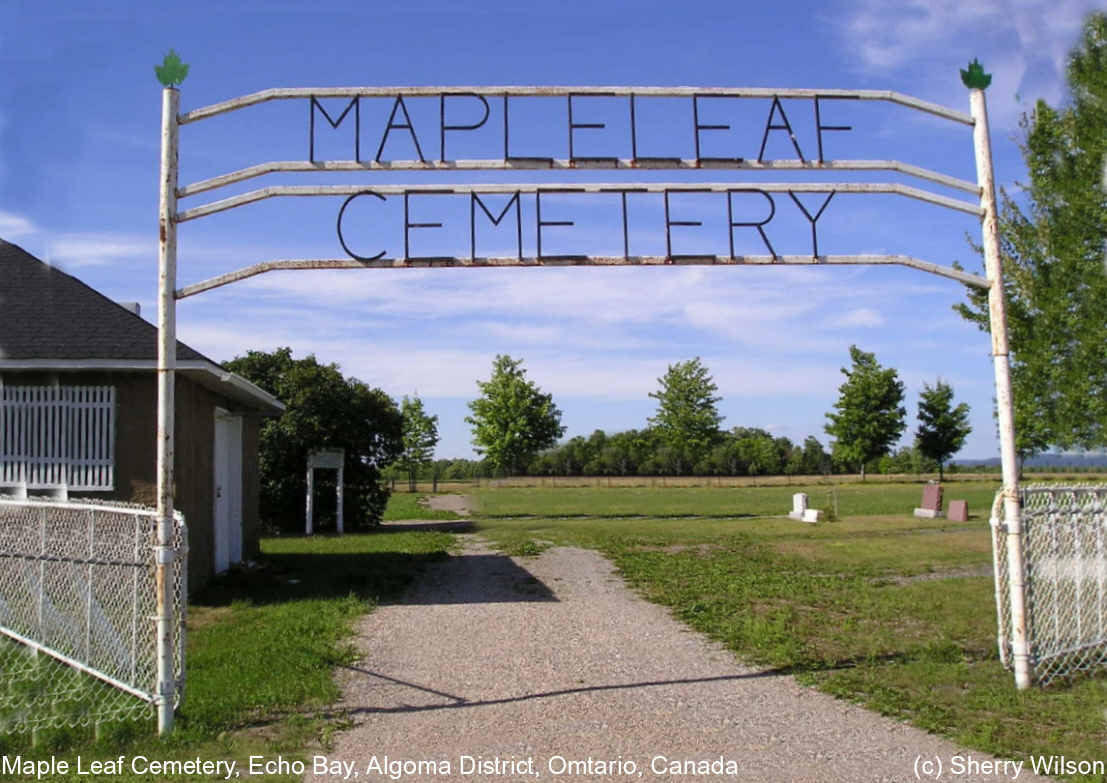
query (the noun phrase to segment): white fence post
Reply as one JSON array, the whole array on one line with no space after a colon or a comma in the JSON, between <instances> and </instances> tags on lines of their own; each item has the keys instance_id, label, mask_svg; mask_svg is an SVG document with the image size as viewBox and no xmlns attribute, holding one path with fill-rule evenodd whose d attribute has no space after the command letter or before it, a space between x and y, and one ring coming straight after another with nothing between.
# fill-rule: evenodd
<instances>
[{"instance_id":1,"label":"white fence post","mask_svg":"<svg viewBox=\"0 0 1107 783\"><path fill-rule=\"evenodd\" d=\"M337 470L336 505L336 525L338 534L344 534L344 468L342 462L340 462Z\"/></svg>"},{"instance_id":2,"label":"white fence post","mask_svg":"<svg viewBox=\"0 0 1107 783\"><path fill-rule=\"evenodd\" d=\"M158 732L163 735L172 729L174 716L173 631L169 616L172 586L169 579L172 552L170 548L173 525L174 499L174 440L176 340L175 320L177 183L178 175L178 125L179 91L167 86L162 94L161 165L159 211L158 386L158 433L157 437L158 501L158 551L156 562L158 673Z\"/></svg>"},{"instance_id":3,"label":"white fence post","mask_svg":"<svg viewBox=\"0 0 1107 783\"><path fill-rule=\"evenodd\" d=\"M1031 684L1026 618L1026 591L1017 466L1014 437L1013 401L1010 374L1008 336L1002 263L999 251L998 221L986 101L983 89L975 87L970 90L971 113L974 119L974 149L983 210L982 235L986 273L990 284L988 298L998 417L1003 485L1004 522L1006 530L1011 617L1011 649L1017 689L1028 689Z\"/></svg>"},{"instance_id":4,"label":"white fence post","mask_svg":"<svg viewBox=\"0 0 1107 783\"><path fill-rule=\"evenodd\" d=\"M314 530L313 517L314 475L314 468L309 459L306 480L307 489L306 506L306 512L305 535L312 535Z\"/></svg>"}]
</instances>

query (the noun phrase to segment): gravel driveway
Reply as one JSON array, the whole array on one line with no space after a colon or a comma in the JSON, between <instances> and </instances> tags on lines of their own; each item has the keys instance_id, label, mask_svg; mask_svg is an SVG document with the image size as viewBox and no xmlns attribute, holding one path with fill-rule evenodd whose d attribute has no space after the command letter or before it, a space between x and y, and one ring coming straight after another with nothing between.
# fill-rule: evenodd
<instances>
[{"instance_id":1,"label":"gravel driveway","mask_svg":"<svg viewBox=\"0 0 1107 783\"><path fill-rule=\"evenodd\" d=\"M1015 779L1016 767L991 758L795 684L792 678L739 665L730 653L674 620L665 608L648 603L626 587L609 562L593 551L556 547L535 558L509 558L493 551L476 535L462 535L463 553L432 566L400 603L382 606L359 623L357 641L365 657L358 665L343 672L344 702L356 725L340 735L326 757L331 774L307 774L308 780L336 780L352 769L360 780L581 780L906 781L942 763L942 780L991 781ZM1017 775L1019 781L1039 780L1026 765Z\"/></svg>"}]
</instances>

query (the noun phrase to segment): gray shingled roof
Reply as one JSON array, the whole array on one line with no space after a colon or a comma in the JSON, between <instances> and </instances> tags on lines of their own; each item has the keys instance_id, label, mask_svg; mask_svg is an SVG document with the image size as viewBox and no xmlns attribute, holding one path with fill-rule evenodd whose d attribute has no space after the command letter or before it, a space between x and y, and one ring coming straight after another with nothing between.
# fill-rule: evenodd
<instances>
[{"instance_id":1,"label":"gray shingled roof","mask_svg":"<svg viewBox=\"0 0 1107 783\"><path fill-rule=\"evenodd\" d=\"M157 360L157 328L73 277L44 263L16 245L0 240L0 360ZM177 360L211 360L178 341Z\"/></svg>"}]
</instances>

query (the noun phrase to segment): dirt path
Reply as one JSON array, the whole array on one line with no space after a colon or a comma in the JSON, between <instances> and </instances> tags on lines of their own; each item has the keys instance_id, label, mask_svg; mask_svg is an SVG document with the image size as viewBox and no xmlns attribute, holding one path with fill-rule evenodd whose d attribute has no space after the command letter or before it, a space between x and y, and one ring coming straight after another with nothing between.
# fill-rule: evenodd
<instances>
[{"instance_id":1,"label":"dirt path","mask_svg":"<svg viewBox=\"0 0 1107 783\"><path fill-rule=\"evenodd\" d=\"M452 511L460 515L465 516L469 515L473 510L470 505L470 498L466 496L458 494L445 494L443 495L434 495L428 496L427 501L429 508L433 510Z\"/></svg>"},{"instance_id":2,"label":"dirt path","mask_svg":"<svg viewBox=\"0 0 1107 783\"><path fill-rule=\"evenodd\" d=\"M915 781L916 763L943 764L942 780L983 781L1013 780L1014 765L991 774L954 774L959 765L995 763L988 757L797 685L791 677L739 666L731 654L680 624L663 608L644 601L625 586L609 562L593 551L555 547L532 559L513 559L494 552L475 535L462 535L463 553L430 568L401 602L384 606L362 620L357 631L363 662L343 672L344 702L356 726L338 736L326 759L334 765L350 764L360 780L582 780ZM1018 781L1042 780L1023 768ZM309 780L337 780L335 775L308 775ZM675 774L669 765L690 763Z\"/></svg>"}]
</instances>

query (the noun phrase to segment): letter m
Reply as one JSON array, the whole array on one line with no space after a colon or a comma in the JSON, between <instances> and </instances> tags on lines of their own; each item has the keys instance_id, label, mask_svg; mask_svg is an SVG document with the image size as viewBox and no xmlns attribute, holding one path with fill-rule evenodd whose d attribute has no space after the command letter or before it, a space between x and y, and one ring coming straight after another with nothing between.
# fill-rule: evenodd
<instances>
[{"instance_id":1,"label":"letter m","mask_svg":"<svg viewBox=\"0 0 1107 783\"><path fill-rule=\"evenodd\" d=\"M337 129L347 116L352 108L354 109L354 120L355 124L354 137L354 159L360 162L360 99L357 95L350 101L335 121L323 105L317 100L315 96L311 96L309 106L309 161L315 163L315 125L316 109L320 112L330 125L332 129Z\"/></svg>"},{"instance_id":2,"label":"letter m","mask_svg":"<svg viewBox=\"0 0 1107 783\"><path fill-rule=\"evenodd\" d=\"M516 191L508 201L498 216L494 217L476 192L472 192L470 204L471 212L470 218L471 238L471 257L474 261L476 257L476 207L479 205L484 213L494 226L498 227L514 203L515 208L517 244L517 252L519 260L522 261L522 241L520 192Z\"/></svg>"}]
</instances>

